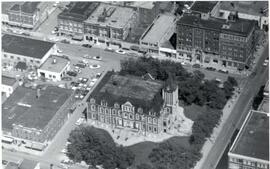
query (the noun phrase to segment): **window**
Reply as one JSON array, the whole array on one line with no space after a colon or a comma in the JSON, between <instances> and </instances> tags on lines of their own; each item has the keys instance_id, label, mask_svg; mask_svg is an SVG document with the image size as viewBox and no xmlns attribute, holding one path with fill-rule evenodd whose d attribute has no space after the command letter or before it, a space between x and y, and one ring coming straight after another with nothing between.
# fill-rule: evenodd
<instances>
[{"instance_id":1,"label":"window","mask_svg":"<svg viewBox=\"0 0 270 169\"><path fill-rule=\"evenodd\" d=\"M136 114L136 120L139 120L139 114Z\"/></svg>"},{"instance_id":2,"label":"window","mask_svg":"<svg viewBox=\"0 0 270 169\"><path fill-rule=\"evenodd\" d=\"M4 53L4 57L7 58L7 55L5 54Z\"/></svg>"},{"instance_id":3,"label":"window","mask_svg":"<svg viewBox=\"0 0 270 169\"><path fill-rule=\"evenodd\" d=\"M20 57L17 57L17 60L20 60Z\"/></svg>"},{"instance_id":4,"label":"window","mask_svg":"<svg viewBox=\"0 0 270 169\"><path fill-rule=\"evenodd\" d=\"M56 77L54 74L53 76L54 80Z\"/></svg>"},{"instance_id":5,"label":"window","mask_svg":"<svg viewBox=\"0 0 270 169\"><path fill-rule=\"evenodd\" d=\"M114 108L112 111L112 115L116 115L116 111L117 112Z\"/></svg>"},{"instance_id":6,"label":"window","mask_svg":"<svg viewBox=\"0 0 270 169\"><path fill-rule=\"evenodd\" d=\"M94 111L96 110L96 106L95 105L91 105L91 110Z\"/></svg>"},{"instance_id":7,"label":"window","mask_svg":"<svg viewBox=\"0 0 270 169\"><path fill-rule=\"evenodd\" d=\"M148 117L148 123L152 123L152 118L150 117Z\"/></svg>"},{"instance_id":8,"label":"window","mask_svg":"<svg viewBox=\"0 0 270 169\"><path fill-rule=\"evenodd\" d=\"M10 56L11 59L14 59L14 56Z\"/></svg>"}]
</instances>

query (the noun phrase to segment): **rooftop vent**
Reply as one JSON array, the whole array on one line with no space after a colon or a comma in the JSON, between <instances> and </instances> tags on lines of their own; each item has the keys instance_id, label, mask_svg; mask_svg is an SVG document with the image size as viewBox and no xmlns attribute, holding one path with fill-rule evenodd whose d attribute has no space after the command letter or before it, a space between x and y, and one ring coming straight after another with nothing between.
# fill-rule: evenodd
<instances>
[{"instance_id":1,"label":"rooftop vent","mask_svg":"<svg viewBox=\"0 0 270 169\"><path fill-rule=\"evenodd\" d=\"M52 64L56 64L57 62L56 58L54 58L52 62Z\"/></svg>"}]
</instances>

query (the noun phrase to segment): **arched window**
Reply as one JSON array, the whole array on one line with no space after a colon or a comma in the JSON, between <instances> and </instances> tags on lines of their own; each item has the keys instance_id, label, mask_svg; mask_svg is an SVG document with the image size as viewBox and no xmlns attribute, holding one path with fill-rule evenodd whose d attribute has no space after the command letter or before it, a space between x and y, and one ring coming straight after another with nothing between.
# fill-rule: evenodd
<instances>
[{"instance_id":1,"label":"arched window","mask_svg":"<svg viewBox=\"0 0 270 169\"><path fill-rule=\"evenodd\" d=\"M90 103L94 104L95 103L95 99L93 98L91 98L90 101Z\"/></svg>"}]
</instances>

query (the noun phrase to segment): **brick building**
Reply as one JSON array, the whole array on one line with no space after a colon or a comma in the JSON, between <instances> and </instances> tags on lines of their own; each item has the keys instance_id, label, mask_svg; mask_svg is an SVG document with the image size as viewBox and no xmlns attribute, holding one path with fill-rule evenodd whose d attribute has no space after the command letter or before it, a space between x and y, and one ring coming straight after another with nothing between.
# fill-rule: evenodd
<instances>
[{"instance_id":1,"label":"brick building","mask_svg":"<svg viewBox=\"0 0 270 169\"><path fill-rule=\"evenodd\" d=\"M229 165L228 169L256 169L269 169L269 114L262 112L255 111L251 110L245 120L235 140L228 153L229 159Z\"/></svg>"},{"instance_id":2,"label":"brick building","mask_svg":"<svg viewBox=\"0 0 270 169\"><path fill-rule=\"evenodd\" d=\"M137 16L137 14L133 9L119 6L116 6L108 4L103 4L102 2L86 21L84 22L85 28L86 39L97 42L98 41L102 43L108 42L108 43L112 40L125 40L129 33L131 28L133 27L136 22Z\"/></svg>"},{"instance_id":3,"label":"brick building","mask_svg":"<svg viewBox=\"0 0 270 169\"><path fill-rule=\"evenodd\" d=\"M15 67L15 65L19 62L23 62L30 66L37 67L38 67L45 62L50 55L56 51L56 47L55 43L33 39L14 35L6 34L2 36L2 62L8 62Z\"/></svg>"},{"instance_id":4,"label":"brick building","mask_svg":"<svg viewBox=\"0 0 270 169\"><path fill-rule=\"evenodd\" d=\"M8 18L8 19L7 23L11 25L25 28L32 29L34 28L48 16L48 10L52 7L52 3L50 2L26 2L22 3L18 2L20 3L16 3L7 10Z\"/></svg>"},{"instance_id":5,"label":"brick building","mask_svg":"<svg viewBox=\"0 0 270 169\"><path fill-rule=\"evenodd\" d=\"M57 22L58 22L59 31L61 34L74 35L82 35L84 32L84 22L93 12L99 6L99 2L71 2L65 10L61 13L58 16Z\"/></svg>"},{"instance_id":6,"label":"brick building","mask_svg":"<svg viewBox=\"0 0 270 169\"><path fill-rule=\"evenodd\" d=\"M227 20L215 18L210 17L206 19L197 14L191 13L193 14L186 14L178 21L176 30L177 34L177 50L179 57L181 61L194 63L207 64L213 66L217 65L225 68L242 69L244 66L249 65L249 61L253 55L254 49L254 39L255 21L251 21L243 19L239 19L235 14L232 14Z\"/></svg>"},{"instance_id":7,"label":"brick building","mask_svg":"<svg viewBox=\"0 0 270 169\"><path fill-rule=\"evenodd\" d=\"M175 118L175 109L178 104L178 90L177 86L171 85L168 82L168 85L156 80L148 79L126 75L122 75L112 72L108 72L103 78L99 84L91 94L88 99L88 111L87 115L89 120L93 120L101 124L116 128L124 128L144 134L151 133L155 134L169 131L173 121Z\"/></svg>"},{"instance_id":8,"label":"brick building","mask_svg":"<svg viewBox=\"0 0 270 169\"><path fill-rule=\"evenodd\" d=\"M53 138L68 118L69 109L72 105L74 101L71 96L73 92L71 90L50 86L43 89L38 89L34 90L29 88L22 87L18 87L8 99L3 103L2 108L2 123L3 135L8 137L12 137L18 141L25 141L28 145L34 143L44 145Z\"/></svg>"}]
</instances>

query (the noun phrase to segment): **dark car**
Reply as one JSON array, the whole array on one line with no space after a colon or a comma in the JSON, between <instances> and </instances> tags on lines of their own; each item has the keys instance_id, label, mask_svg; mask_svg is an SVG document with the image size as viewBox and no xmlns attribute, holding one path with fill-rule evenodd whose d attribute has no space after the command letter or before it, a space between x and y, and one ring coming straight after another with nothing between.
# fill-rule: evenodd
<instances>
[{"instance_id":1,"label":"dark car","mask_svg":"<svg viewBox=\"0 0 270 169\"><path fill-rule=\"evenodd\" d=\"M84 47L91 48L93 46L89 44L83 44L82 46Z\"/></svg>"},{"instance_id":2,"label":"dark car","mask_svg":"<svg viewBox=\"0 0 270 169\"><path fill-rule=\"evenodd\" d=\"M195 68L199 68L202 67L198 64L195 64L191 67Z\"/></svg>"},{"instance_id":3,"label":"dark car","mask_svg":"<svg viewBox=\"0 0 270 169\"><path fill-rule=\"evenodd\" d=\"M67 74L70 76L76 77L77 75L77 73L72 71L68 71Z\"/></svg>"},{"instance_id":4,"label":"dark car","mask_svg":"<svg viewBox=\"0 0 270 169\"><path fill-rule=\"evenodd\" d=\"M70 42L68 40L64 39L65 40L61 40L61 43L70 44Z\"/></svg>"},{"instance_id":5,"label":"dark car","mask_svg":"<svg viewBox=\"0 0 270 169\"><path fill-rule=\"evenodd\" d=\"M206 70L213 71L217 70L216 69L212 67L206 67Z\"/></svg>"},{"instance_id":6,"label":"dark car","mask_svg":"<svg viewBox=\"0 0 270 169\"><path fill-rule=\"evenodd\" d=\"M5 165L7 165L8 161L4 160L2 160L2 164Z\"/></svg>"},{"instance_id":7,"label":"dark car","mask_svg":"<svg viewBox=\"0 0 270 169\"><path fill-rule=\"evenodd\" d=\"M80 68L85 68L86 66L87 65L83 63L80 63L73 65L76 66Z\"/></svg>"}]
</instances>

